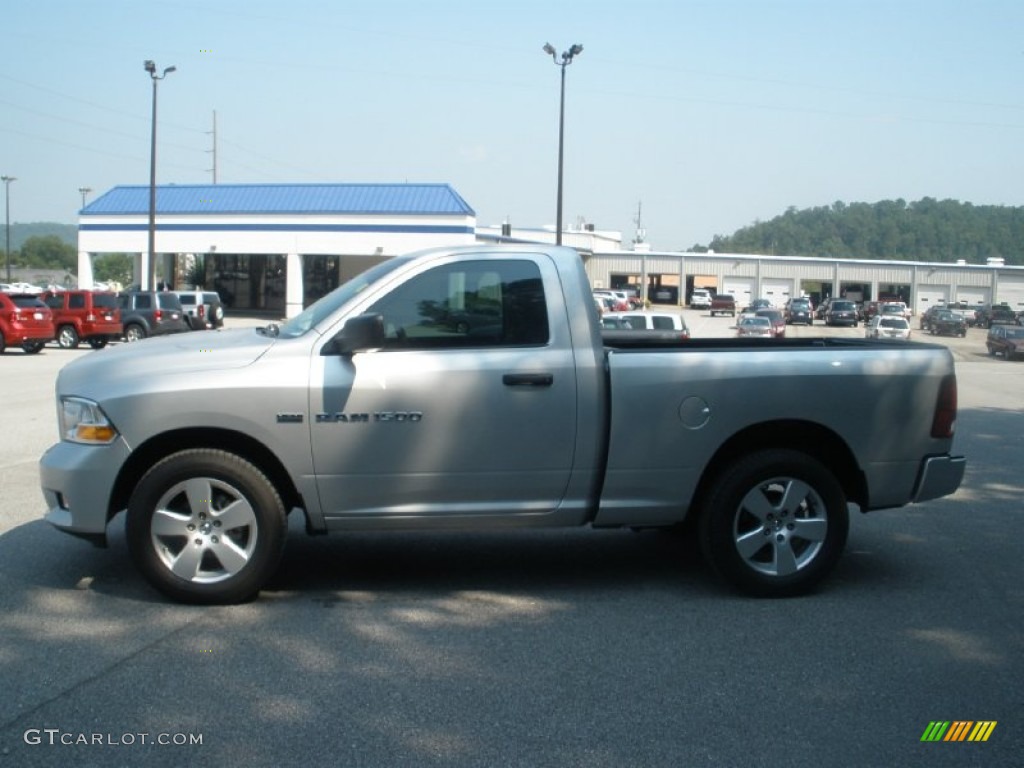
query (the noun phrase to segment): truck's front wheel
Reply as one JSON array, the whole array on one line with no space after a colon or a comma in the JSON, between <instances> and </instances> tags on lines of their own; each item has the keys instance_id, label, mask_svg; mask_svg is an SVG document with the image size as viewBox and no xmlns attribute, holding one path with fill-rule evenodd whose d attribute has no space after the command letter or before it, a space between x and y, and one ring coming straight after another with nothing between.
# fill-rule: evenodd
<instances>
[{"instance_id":1,"label":"truck's front wheel","mask_svg":"<svg viewBox=\"0 0 1024 768\"><path fill-rule=\"evenodd\" d=\"M135 565L155 588L177 601L201 604L230 604L252 599L273 573L282 555L287 530L284 506L273 485L257 467L239 456L219 450L195 449L172 454L152 467L142 478L129 500L127 515L127 540Z\"/></svg>"},{"instance_id":2,"label":"truck's front wheel","mask_svg":"<svg viewBox=\"0 0 1024 768\"><path fill-rule=\"evenodd\" d=\"M761 450L738 460L719 475L706 495L700 516L700 539L703 552L713 568L740 590L756 596L781 597L806 593L819 583L835 566L845 545L849 522L845 495L836 477L816 459L796 450Z\"/></svg>"}]
</instances>

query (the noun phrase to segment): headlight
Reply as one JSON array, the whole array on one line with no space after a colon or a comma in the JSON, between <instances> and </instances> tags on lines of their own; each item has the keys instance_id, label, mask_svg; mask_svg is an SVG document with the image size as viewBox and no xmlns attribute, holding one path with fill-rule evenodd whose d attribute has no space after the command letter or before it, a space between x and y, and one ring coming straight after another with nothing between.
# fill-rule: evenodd
<instances>
[{"instance_id":1,"label":"headlight","mask_svg":"<svg viewBox=\"0 0 1024 768\"><path fill-rule=\"evenodd\" d=\"M117 432L97 403L82 398L70 397L63 397L60 401L58 412L61 438L69 441L86 444L109 444L117 438Z\"/></svg>"}]
</instances>

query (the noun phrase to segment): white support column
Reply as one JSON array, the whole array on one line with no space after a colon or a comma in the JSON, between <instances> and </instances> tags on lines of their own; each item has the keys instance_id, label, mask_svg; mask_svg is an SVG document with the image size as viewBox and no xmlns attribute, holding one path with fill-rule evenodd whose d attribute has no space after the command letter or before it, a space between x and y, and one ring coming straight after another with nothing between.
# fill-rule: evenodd
<instances>
[{"instance_id":1,"label":"white support column","mask_svg":"<svg viewBox=\"0 0 1024 768\"><path fill-rule=\"evenodd\" d=\"M135 253L133 260L133 272L132 285L139 285L142 289L146 289L147 276L148 272L148 258L145 253Z\"/></svg>"},{"instance_id":2,"label":"white support column","mask_svg":"<svg viewBox=\"0 0 1024 768\"><path fill-rule=\"evenodd\" d=\"M94 280L92 266L92 253L85 251L79 251L78 256L77 274L78 284L78 288L87 290L93 288Z\"/></svg>"},{"instance_id":3,"label":"white support column","mask_svg":"<svg viewBox=\"0 0 1024 768\"><path fill-rule=\"evenodd\" d=\"M290 319L296 316L302 312L304 299L303 266L302 254L290 253L286 255L286 317Z\"/></svg>"}]
</instances>

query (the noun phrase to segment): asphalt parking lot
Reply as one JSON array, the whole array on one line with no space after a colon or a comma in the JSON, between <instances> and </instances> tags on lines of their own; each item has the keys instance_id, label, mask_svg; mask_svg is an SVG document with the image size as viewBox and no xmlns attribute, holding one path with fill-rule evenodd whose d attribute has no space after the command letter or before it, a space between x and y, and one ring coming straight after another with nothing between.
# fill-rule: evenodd
<instances>
[{"instance_id":1,"label":"asphalt parking lot","mask_svg":"<svg viewBox=\"0 0 1024 768\"><path fill-rule=\"evenodd\" d=\"M33 357L14 350L0 357L4 436L0 453L0 766L92 765L409 766L1020 766L1024 748L1024 548L1015 531L1024 518L1021 437L1024 432L1024 365L987 357L982 330L972 329L965 339L941 339L957 360L961 407L956 448L970 461L964 484L952 498L854 518L846 554L830 581L817 594L794 600L758 601L724 590L683 542L659 532L569 530L504 533L364 534L309 539L294 526L281 570L258 602L205 609L169 604L141 582L128 560L120 518L113 521L110 549L100 551L43 523L36 461L57 436L52 390L55 374L68 360L97 351L48 349ZM996 722L985 743L920 741L932 721ZM686 311L694 336L730 335L731 319ZM815 325L789 334L863 336L863 329L827 329ZM267 322L233 318L234 327Z\"/></svg>"}]
</instances>

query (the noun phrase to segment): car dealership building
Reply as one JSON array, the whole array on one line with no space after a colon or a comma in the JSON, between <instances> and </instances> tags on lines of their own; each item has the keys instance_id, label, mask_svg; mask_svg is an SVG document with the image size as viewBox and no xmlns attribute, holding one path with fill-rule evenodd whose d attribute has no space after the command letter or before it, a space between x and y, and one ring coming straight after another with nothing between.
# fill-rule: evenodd
<instances>
[{"instance_id":1,"label":"car dealership building","mask_svg":"<svg viewBox=\"0 0 1024 768\"><path fill-rule=\"evenodd\" d=\"M430 247L500 242L553 243L554 228L478 227L474 210L449 184L210 184L157 186L155 227L158 275L176 288L197 285L218 291L228 308L292 317L320 296L375 263L398 254ZM1024 311L1024 267L1007 267L997 258L984 265L653 251L644 243L623 251L620 234L580 222L563 232L563 243L580 251L593 287L615 288L648 285L648 296L654 303L683 304L695 287L734 294L741 305L762 296L780 307L790 296L807 295L818 301L832 295L860 300L900 298L918 313L937 303L964 301L974 305L1002 302ZM106 253L134 253L136 276L148 274L149 186L116 186L79 211L78 282L83 288L93 285L93 258Z\"/></svg>"}]
</instances>

